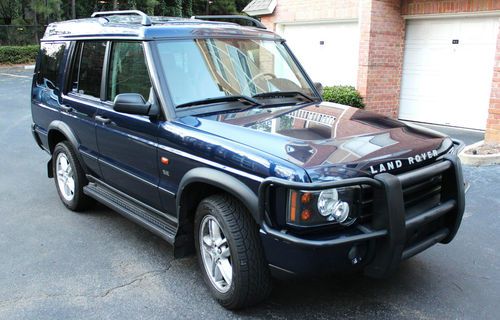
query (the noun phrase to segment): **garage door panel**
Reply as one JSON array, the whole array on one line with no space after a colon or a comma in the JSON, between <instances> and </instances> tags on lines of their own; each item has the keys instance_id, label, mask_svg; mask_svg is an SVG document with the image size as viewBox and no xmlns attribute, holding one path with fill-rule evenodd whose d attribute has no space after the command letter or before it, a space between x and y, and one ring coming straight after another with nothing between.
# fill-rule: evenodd
<instances>
[{"instance_id":1,"label":"garage door panel","mask_svg":"<svg viewBox=\"0 0 500 320\"><path fill-rule=\"evenodd\" d=\"M357 78L359 37L359 31L357 22L338 22L334 23L306 24L295 24L283 25L281 33L294 53L297 57L312 80L320 82L324 85L351 85L356 86Z\"/></svg>"},{"instance_id":2,"label":"garage door panel","mask_svg":"<svg viewBox=\"0 0 500 320\"><path fill-rule=\"evenodd\" d=\"M494 61L498 28L498 18L490 17L461 18L422 20L408 20L406 31L404 61L402 73L400 118L403 119L451 125L480 129L485 129ZM458 44L453 44L453 40L458 40Z\"/></svg>"},{"instance_id":3,"label":"garage door panel","mask_svg":"<svg viewBox=\"0 0 500 320\"><path fill-rule=\"evenodd\" d=\"M403 71L407 70L422 69L427 69L432 70L435 68L432 66L439 64L450 64L450 60L449 58L451 51L449 48L430 46L428 48L422 49L416 46L415 46L404 49L406 52L405 63L403 67Z\"/></svg>"}]
</instances>

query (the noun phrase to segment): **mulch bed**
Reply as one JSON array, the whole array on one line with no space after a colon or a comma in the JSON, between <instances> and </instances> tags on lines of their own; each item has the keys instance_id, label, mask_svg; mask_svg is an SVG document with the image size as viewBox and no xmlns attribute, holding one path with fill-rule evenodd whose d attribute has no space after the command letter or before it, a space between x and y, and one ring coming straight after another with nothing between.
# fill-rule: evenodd
<instances>
[{"instance_id":1,"label":"mulch bed","mask_svg":"<svg viewBox=\"0 0 500 320\"><path fill-rule=\"evenodd\" d=\"M470 149L465 152L466 154L479 155L487 155L500 154L500 144L495 144L485 143L473 148Z\"/></svg>"}]
</instances>

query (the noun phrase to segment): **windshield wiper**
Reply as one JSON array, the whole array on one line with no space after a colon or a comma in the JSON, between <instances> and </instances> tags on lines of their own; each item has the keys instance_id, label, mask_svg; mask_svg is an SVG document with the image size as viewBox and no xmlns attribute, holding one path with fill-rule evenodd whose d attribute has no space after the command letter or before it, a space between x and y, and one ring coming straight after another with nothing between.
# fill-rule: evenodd
<instances>
[{"instance_id":1,"label":"windshield wiper","mask_svg":"<svg viewBox=\"0 0 500 320\"><path fill-rule=\"evenodd\" d=\"M184 103L176 106L176 108L183 108L187 107L203 105L210 104L225 102L230 102L237 101L244 102L248 103L252 105L252 107L259 106L261 106L261 103L260 103L256 100L254 98L242 95L237 95L233 96L225 96L205 99Z\"/></svg>"},{"instance_id":2,"label":"windshield wiper","mask_svg":"<svg viewBox=\"0 0 500 320\"><path fill-rule=\"evenodd\" d=\"M300 96L306 99L310 102L316 101L313 98L301 92L297 91L274 91L272 92L266 92L257 94L252 96L252 98L270 98L291 97L295 97Z\"/></svg>"}]
</instances>

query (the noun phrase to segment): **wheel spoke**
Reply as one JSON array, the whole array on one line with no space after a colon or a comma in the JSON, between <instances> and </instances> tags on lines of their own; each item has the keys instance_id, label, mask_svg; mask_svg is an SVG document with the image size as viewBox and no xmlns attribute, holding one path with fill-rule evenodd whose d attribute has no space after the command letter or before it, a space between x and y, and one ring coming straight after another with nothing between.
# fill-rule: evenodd
<instances>
[{"instance_id":1,"label":"wheel spoke","mask_svg":"<svg viewBox=\"0 0 500 320\"><path fill-rule=\"evenodd\" d=\"M221 231L217 223L213 220L211 220L212 227L212 231L213 239L217 242L222 239L221 235Z\"/></svg>"},{"instance_id":2,"label":"wheel spoke","mask_svg":"<svg viewBox=\"0 0 500 320\"><path fill-rule=\"evenodd\" d=\"M215 239L214 238L213 227L214 221L210 220L208 222L209 235L211 240Z\"/></svg>"},{"instance_id":3,"label":"wheel spoke","mask_svg":"<svg viewBox=\"0 0 500 320\"><path fill-rule=\"evenodd\" d=\"M219 281L224 279L223 276L220 263L220 259L215 265L216 265L215 271L214 278L215 281Z\"/></svg>"},{"instance_id":4,"label":"wheel spoke","mask_svg":"<svg viewBox=\"0 0 500 320\"><path fill-rule=\"evenodd\" d=\"M226 259L230 257L230 251L228 246L221 248L221 258Z\"/></svg>"},{"instance_id":5,"label":"wheel spoke","mask_svg":"<svg viewBox=\"0 0 500 320\"><path fill-rule=\"evenodd\" d=\"M74 179L70 177L69 177L66 182L67 185L69 190L70 190L70 194L72 195L74 194L75 186Z\"/></svg>"},{"instance_id":6,"label":"wheel spoke","mask_svg":"<svg viewBox=\"0 0 500 320\"><path fill-rule=\"evenodd\" d=\"M65 156L61 156L60 161L59 159L60 167L61 169L66 172L68 164L67 160Z\"/></svg>"},{"instance_id":7,"label":"wheel spoke","mask_svg":"<svg viewBox=\"0 0 500 320\"><path fill-rule=\"evenodd\" d=\"M204 248L209 248L211 247L213 242L209 235L205 235L204 237L203 235L203 244Z\"/></svg>"},{"instance_id":8,"label":"wheel spoke","mask_svg":"<svg viewBox=\"0 0 500 320\"><path fill-rule=\"evenodd\" d=\"M228 285L230 285L232 280L232 267L228 259L220 259L219 262L218 269L219 269L222 276Z\"/></svg>"},{"instance_id":9,"label":"wheel spoke","mask_svg":"<svg viewBox=\"0 0 500 320\"><path fill-rule=\"evenodd\" d=\"M217 277L216 276L218 268L217 267L217 263L213 257L211 257L211 274L214 279L217 280Z\"/></svg>"},{"instance_id":10,"label":"wheel spoke","mask_svg":"<svg viewBox=\"0 0 500 320\"><path fill-rule=\"evenodd\" d=\"M220 239L217 241L216 241L215 245L218 247L220 247L226 244L227 243L227 239L226 238L222 238Z\"/></svg>"},{"instance_id":11,"label":"wheel spoke","mask_svg":"<svg viewBox=\"0 0 500 320\"><path fill-rule=\"evenodd\" d=\"M65 182L63 187L65 195L67 196L71 195L71 193L69 189L69 187L67 183L66 184Z\"/></svg>"},{"instance_id":12,"label":"wheel spoke","mask_svg":"<svg viewBox=\"0 0 500 320\"><path fill-rule=\"evenodd\" d=\"M61 169L57 170L57 173L58 177L64 177L65 173L65 171Z\"/></svg>"}]
</instances>

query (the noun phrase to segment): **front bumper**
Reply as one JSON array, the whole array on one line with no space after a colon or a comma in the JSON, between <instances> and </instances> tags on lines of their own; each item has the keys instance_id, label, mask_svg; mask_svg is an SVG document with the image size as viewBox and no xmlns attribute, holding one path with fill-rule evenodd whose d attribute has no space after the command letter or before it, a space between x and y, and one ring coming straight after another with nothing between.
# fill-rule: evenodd
<instances>
[{"instance_id":1,"label":"front bumper","mask_svg":"<svg viewBox=\"0 0 500 320\"><path fill-rule=\"evenodd\" d=\"M449 243L457 233L462 219L465 204L464 183L460 161L456 155L446 154L440 162L415 170L398 175L383 173L370 178L356 178L327 183L299 183L270 178L263 182L259 191L259 204L263 222L260 231L266 257L272 269L291 274L300 274L332 272L354 269L363 269L367 275L375 277L384 277L391 273L402 261L438 243ZM369 224L358 225L332 237L319 239L295 236L282 230L275 229L267 217L269 210L266 206L269 188L281 186L303 190L316 190L346 186L355 184L370 185L374 189L373 218ZM415 214L407 215L403 193L405 187L412 186L437 175L441 176L440 200L438 204ZM432 225L432 232L419 232Z\"/></svg>"}]
</instances>

